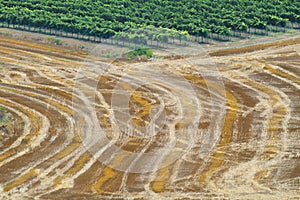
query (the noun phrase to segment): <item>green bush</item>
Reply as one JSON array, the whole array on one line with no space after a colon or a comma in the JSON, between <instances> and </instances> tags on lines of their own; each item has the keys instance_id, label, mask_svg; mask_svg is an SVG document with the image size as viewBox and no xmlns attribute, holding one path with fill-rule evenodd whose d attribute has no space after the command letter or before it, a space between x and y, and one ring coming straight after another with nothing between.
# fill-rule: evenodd
<instances>
[{"instance_id":1,"label":"green bush","mask_svg":"<svg viewBox=\"0 0 300 200\"><path fill-rule=\"evenodd\" d=\"M130 51L127 55L127 59L129 59L129 60L135 57L141 56L145 56L148 59L153 57L153 51L149 49L145 48L140 48L136 49L132 51Z\"/></svg>"},{"instance_id":2,"label":"green bush","mask_svg":"<svg viewBox=\"0 0 300 200\"><path fill-rule=\"evenodd\" d=\"M47 38L47 40L50 44L61 45L62 45L62 41L60 39L56 38Z\"/></svg>"}]
</instances>

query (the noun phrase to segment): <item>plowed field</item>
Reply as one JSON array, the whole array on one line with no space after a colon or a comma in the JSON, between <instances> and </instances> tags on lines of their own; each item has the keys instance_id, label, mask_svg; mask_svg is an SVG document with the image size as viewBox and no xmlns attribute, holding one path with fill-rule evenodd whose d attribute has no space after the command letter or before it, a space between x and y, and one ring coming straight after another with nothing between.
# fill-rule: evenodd
<instances>
[{"instance_id":1,"label":"plowed field","mask_svg":"<svg viewBox=\"0 0 300 200\"><path fill-rule=\"evenodd\" d=\"M102 60L92 55L88 56L55 47L15 40L2 37L0 41L0 105L13 115L13 121L1 127L0 166L0 199L146 199L296 199L300 197L300 39L239 49L213 52L206 56L201 55L182 58L161 59L144 62L128 62L120 60Z\"/></svg>"}]
</instances>

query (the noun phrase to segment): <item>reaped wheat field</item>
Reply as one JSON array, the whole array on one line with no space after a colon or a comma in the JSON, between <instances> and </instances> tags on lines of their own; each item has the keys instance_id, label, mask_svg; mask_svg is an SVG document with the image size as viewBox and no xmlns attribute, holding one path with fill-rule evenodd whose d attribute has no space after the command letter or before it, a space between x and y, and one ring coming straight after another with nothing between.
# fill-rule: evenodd
<instances>
[{"instance_id":1,"label":"reaped wheat field","mask_svg":"<svg viewBox=\"0 0 300 200\"><path fill-rule=\"evenodd\" d=\"M190 64L204 55L137 62L103 59L74 52L67 49L1 37L0 42L0 104L3 110L12 115L11 120L0 126L0 199L250 199L300 199L300 38L264 45L209 53L209 60L214 63L218 72L218 78L213 74L206 76L198 72L207 70L209 66L204 58L196 65ZM188 91L183 91L184 86L173 84L167 79L152 79L151 84L142 84L145 79L142 73L135 72L141 66L155 66L167 73L179 75L193 90L193 94ZM88 91L95 91L91 104L106 143L89 149L83 141L85 135L98 135L90 126L88 118L91 113L86 106ZM163 124L148 135L143 135L143 127L148 127L156 116L155 112L164 114ZM87 68L88 63L106 63L110 65L100 76ZM112 103L126 107L131 118L122 124L123 114ZM161 150L159 156L146 156L167 144L173 144L172 149ZM122 103L122 95L116 93L116 86L129 93L128 99ZM125 129L130 122L130 127L138 127L136 132ZM81 79L79 73L90 74ZM112 151L116 146L122 151ZM192 121L192 128L187 128ZM130 160L128 155L135 155Z\"/></svg>"}]
</instances>

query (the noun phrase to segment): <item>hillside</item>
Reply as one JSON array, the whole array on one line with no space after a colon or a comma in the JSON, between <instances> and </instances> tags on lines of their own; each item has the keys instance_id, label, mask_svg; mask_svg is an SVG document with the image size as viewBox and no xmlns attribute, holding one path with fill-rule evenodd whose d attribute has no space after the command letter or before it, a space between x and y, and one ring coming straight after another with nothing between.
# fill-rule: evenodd
<instances>
[{"instance_id":1,"label":"hillside","mask_svg":"<svg viewBox=\"0 0 300 200\"><path fill-rule=\"evenodd\" d=\"M299 134L300 126L299 109L300 39L296 39L271 44L232 50L210 52L211 57L203 56L196 56L184 59L161 59L145 62L124 62L101 59L92 53L87 56L59 46L51 46L0 37L0 104L12 117L17 128L14 132L2 131L6 136L1 139L0 154L0 199L176 199L299 199Z\"/></svg>"},{"instance_id":2,"label":"hillside","mask_svg":"<svg viewBox=\"0 0 300 200\"><path fill-rule=\"evenodd\" d=\"M190 0L186 1L160 0L0 0L0 200L82 200L119 199L145 200L213 200L250 199L283 200L300 199L300 0Z\"/></svg>"}]
</instances>

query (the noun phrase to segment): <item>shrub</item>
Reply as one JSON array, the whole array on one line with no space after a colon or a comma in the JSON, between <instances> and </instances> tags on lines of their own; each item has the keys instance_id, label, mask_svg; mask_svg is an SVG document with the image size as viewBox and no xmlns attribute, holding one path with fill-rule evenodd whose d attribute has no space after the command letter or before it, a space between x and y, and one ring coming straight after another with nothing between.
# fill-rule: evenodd
<instances>
[{"instance_id":1,"label":"shrub","mask_svg":"<svg viewBox=\"0 0 300 200\"><path fill-rule=\"evenodd\" d=\"M129 60L133 58L133 57L144 56L148 59L153 57L153 51L149 49L145 48L140 48L136 49L132 51L128 52L127 56L127 60L128 58Z\"/></svg>"}]
</instances>

